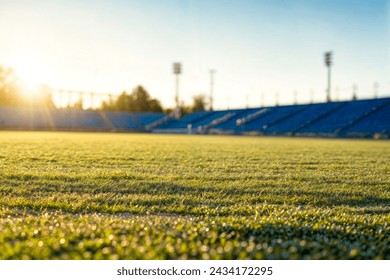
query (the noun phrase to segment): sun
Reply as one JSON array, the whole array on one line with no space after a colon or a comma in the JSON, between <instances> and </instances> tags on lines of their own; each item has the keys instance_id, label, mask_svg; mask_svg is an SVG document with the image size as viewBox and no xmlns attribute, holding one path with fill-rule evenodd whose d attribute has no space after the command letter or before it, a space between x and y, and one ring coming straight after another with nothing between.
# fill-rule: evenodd
<instances>
[{"instance_id":1,"label":"sun","mask_svg":"<svg viewBox=\"0 0 390 280\"><path fill-rule=\"evenodd\" d=\"M18 79L19 80L26 95L30 95L29 96L37 94L40 86L48 83L47 76L45 70L40 62L35 60L31 58L21 58L16 60L12 64L12 68L13 68Z\"/></svg>"}]
</instances>

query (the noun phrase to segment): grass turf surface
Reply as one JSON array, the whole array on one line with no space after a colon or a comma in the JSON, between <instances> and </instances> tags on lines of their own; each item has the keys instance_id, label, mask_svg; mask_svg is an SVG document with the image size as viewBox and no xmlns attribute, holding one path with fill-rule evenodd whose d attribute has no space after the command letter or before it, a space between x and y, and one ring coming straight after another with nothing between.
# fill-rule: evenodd
<instances>
[{"instance_id":1,"label":"grass turf surface","mask_svg":"<svg viewBox=\"0 0 390 280\"><path fill-rule=\"evenodd\" d=\"M243 137L78 133L0 132L0 259L279 259L390 259L390 141L337 140Z\"/></svg>"}]
</instances>

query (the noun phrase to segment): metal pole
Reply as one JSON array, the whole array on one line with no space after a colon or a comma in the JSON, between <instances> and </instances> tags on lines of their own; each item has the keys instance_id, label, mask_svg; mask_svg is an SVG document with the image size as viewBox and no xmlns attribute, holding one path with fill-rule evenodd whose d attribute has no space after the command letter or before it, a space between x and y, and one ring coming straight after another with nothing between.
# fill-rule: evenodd
<instances>
[{"instance_id":1,"label":"metal pole","mask_svg":"<svg viewBox=\"0 0 390 280\"><path fill-rule=\"evenodd\" d=\"M328 65L328 82L327 97L327 102L330 102L331 100L331 65Z\"/></svg>"},{"instance_id":2,"label":"metal pole","mask_svg":"<svg viewBox=\"0 0 390 280\"><path fill-rule=\"evenodd\" d=\"M210 70L210 100L209 98L210 106L210 111L213 111L213 94L214 80L214 76L215 70Z\"/></svg>"},{"instance_id":3,"label":"metal pole","mask_svg":"<svg viewBox=\"0 0 390 280\"><path fill-rule=\"evenodd\" d=\"M374 98L377 99L378 98L378 94L379 86L378 82L375 82L374 85Z\"/></svg>"},{"instance_id":4,"label":"metal pole","mask_svg":"<svg viewBox=\"0 0 390 280\"><path fill-rule=\"evenodd\" d=\"M335 90L336 95L335 98L337 102L339 99L340 88L337 86Z\"/></svg>"},{"instance_id":5,"label":"metal pole","mask_svg":"<svg viewBox=\"0 0 390 280\"><path fill-rule=\"evenodd\" d=\"M94 94L92 91L90 94L90 108L93 109L94 101Z\"/></svg>"},{"instance_id":6,"label":"metal pole","mask_svg":"<svg viewBox=\"0 0 390 280\"><path fill-rule=\"evenodd\" d=\"M180 117L180 110L179 89L179 74L181 74L181 63L177 62L176 62L174 63L173 64L173 74L177 75L176 76L176 94L175 98L176 106L174 114L175 114L176 119L179 119Z\"/></svg>"},{"instance_id":7,"label":"metal pole","mask_svg":"<svg viewBox=\"0 0 390 280\"><path fill-rule=\"evenodd\" d=\"M354 83L352 87L353 91L352 100L357 100L357 85L355 84Z\"/></svg>"},{"instance_id":8,"label":"metal pole","mask_svg":"<svg viewBox=\"0 0 390 280\"><path fill-rule=\"evenodd\" d=\"M83 110L84 109L83 106L83 102L84 104L83 99L83 92L80 91L79 93L79 97L80 109Z\"/></svg>"},{"instance_id":9,"label":"metal pole","mask_svg":"<svg viewBox=\"0 0 390 280\"><path fill-rule=\"evenodd\" d=\"M310 103L312 104L314 101L314 91L312 88L310 91Z\"/></svg>"},{"instance_id":10,"label":"metal pole","mask_svg":"<svg viewBox=\"0 0 390 280\"><path fill-rule=\"evenodd\" d=\"M180 75L176 74L176 95L175 99L176 103L176 108L179 108L179 76Z\"/></svg>"},{"instance_id":11,"label":"metal pole","mask_svg":"<svg viewBox=\"0 0 390 280\"><path fill-rule=\"evenodd\" d=\"M332 57L332 53L333 52L329 51L325 53L325 64L328 68L328 83L326 96L326 100L327 102L331 102L331 73Z\"/></svg>"},{"instance_id":12,"label":"metal pole","mask_svg":"<svg viewBox=\"0 0 390 280\"><path fill-rule=\"evenodd\" d=\"M264 92L261 92L261 105L260 103L261 107L264 107Z\"/></svg>"},{"instance_id":13,"label":"metal pole","mask_svg":"<svg viewBox=\"0 0 390 280\"><path fill-rule=\"evenodd\" d=\"M72 95L71 91L68 91L68 107L72 106L71 105L71 100L72 102L71 98L72 100Z\"/></svg>"},{"instance_id":14,"label":"metal pole","mask_svg":"<svg viewBox=\"0 0 390 280\"><path fill-rule=\"evenodd\" d=\"M297 91L295 91L293 92L294 98L294 105L297 105Z\"/></svg>"}]
</instances>

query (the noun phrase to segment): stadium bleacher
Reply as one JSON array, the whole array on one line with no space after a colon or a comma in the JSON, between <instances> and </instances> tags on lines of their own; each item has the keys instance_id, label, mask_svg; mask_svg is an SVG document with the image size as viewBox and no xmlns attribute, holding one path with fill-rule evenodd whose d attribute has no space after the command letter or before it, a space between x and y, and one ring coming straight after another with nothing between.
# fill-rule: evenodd
<instances>
[{"instance_id":1,"label":"stadium bleacher","mask_svg":"<svg viewBox=\"0 0 390 280\"><path fill-rule=\"evenodd\" d=\"M293 133L305 126L320 118L322 116L331 112L335 108L337 108L341 104L333 103L325 103L321 104L317 104L307 105L304 109L289 117L279 122L272 125L266 129L266 132L270 134L278 134Z\"/></svg>"},{"instance_id":2,"label":"stadium bleacher","mask_svg":"<svg viewBox=\"0 0 390 280\"><path fill-rule=\"evenodd\" d=\"M5 107L0 107L0 127L4 128L15 129L22 129L45 128L49 128L53 126L51 116L50 110L46 109L36 109L25 107L27 108L21 108L15 109L14 107Z\"/></svg>"},{"instance_id":3,"label":"stadium bleacher","mask_svg":"<svg viewBox=\"0 0 390 280\"><path fill-rule=\"evenodd\" d=\"M191 124L213 113L211 112L207 111L201 111L185 115L183 118L179 119L172 119L168 122L163 124L158 128L160 129L187 129L188 124Z\"/></svg>"},{"instance_id":4,"label":"stadium bleacher","mask_svg":"<svg viewBox=\"0 0 390 280\"><path fill-rule=\"evenodd\" d=\"M344 133L347 136L373 136L378 133L390 136L390 100L381 107L375 110L360 121L355 123L346 129Z\"/></svg>"},{"instance_id":5,"label":"stadium bleacher","mask_svg":"<svg viewBox=\"0 0 390 280\"><path fill-rule=\"evenodd\" d=\"M65 109L59 109L57 110L51 110L51 114L54 126L54 128L62 130L62 129L67 130L102 130L105 128L105 124L96 111L85 110L81 110L71 109L73 110Z\"/></svg>"},{"instance_id":6,"label":"stadium bleacher","mask_svg":"<svg viewBox=\"0 0 390 280\"><path fill-rule=\"evenodd\" d=\"M90 110L62 109L33 108L25 107L0 107L0 129L53 130L102 131L125 131L129 132L136 131L162 133L188 133L211 134L245 134L278 135L317 136L342 137L373 137L390 138L390 98L373 99L313 104L280 106L271 107L213 111L204 111L187 114L179 120L170 115L159 113L145 113L109 112Z\"/></svg>"},{"instance_id":7,"label":"stadium bleacher","mask_svg":"<svg viewBox=\"0 0 390 280\"><path fill-rule=\"evenodd\" d=\"M269 108L268 112L244 124L242 128L243 131L254 131L263 132L269 128L272 125L294 115L296 113L302 110L306 105L291 105L289 106L280 106Z\"/></svg>"},{"instance_id":8,"label":"stadium bleacher","mask_svg":"<svg viewBox=\"0 0 390 280\"><path fill-rule=\"evenodd\" d=\"M242 119L243 119L259 110L257 109L243 109L241 110L237 110L235 115L231 118L230 119L215 126L214 129L217 129L229 131L233 131L237 130L237 120Z\"/></svg>"},{"instance_id":9,"label":"stadium bleacher","mask_svg":"<svg viewBox=\"0 0 390 280\"><path fill-rule=\"evenodd\" d=\"M381 105L384 101L381 99L374 99L372 100L360 100L356 101L344 102L333 112L314 122L299 131L301 133L310 133L329 134L336 133L340 130L351 124L373 108Z\"/></svg>"},{"instance_id":10,"label":"stadium bleacher","mask_svg":"<svg viewBox=\"0 0 390 280\"><path fill-rule=\"evenodd\" d=\"M165 116L165 114L159 113L138 113L116 112L107 112L91 110L63 109L32 108L30 107L14 107L6 106L0 108L0 129L50 130L66 130L89 131L145 131L145 126Z\"/></svg>"}]
</instances>

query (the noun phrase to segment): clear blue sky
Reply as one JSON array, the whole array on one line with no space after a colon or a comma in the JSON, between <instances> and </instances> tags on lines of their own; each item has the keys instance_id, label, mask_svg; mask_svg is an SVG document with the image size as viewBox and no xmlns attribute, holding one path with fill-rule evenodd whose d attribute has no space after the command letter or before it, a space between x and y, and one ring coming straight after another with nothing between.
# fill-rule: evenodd
<instances>
[{"instance_id":1,"label":"clear blue sky","mask_svg":"<svg viewBox=\"0 0 390 280\"><path fill-rule=\"evenodd\" d=\"M345 0L296 0L254 1L216 0L212 1L194 0L113 0L109 1L97 0L64 1L58 0L16 0L10 1L0 0L0 64L14 66L21 74L56 87L102 92L118 93L124 89L129 90L140 84L167 106L172 106L175 92L172 62L179 61L183 63L183 73L180 80L180 89L182 100L190 102L192 96L199 93L209 94L209 69L216 69L215 82L215 108L254 106L260 106L262 92L265 97L264 104L275 104L275 93L279 92L279 103L293 103L293 91L298 92L298 102L309 102L311 89L317 102L325 99L326 71L322 54L331 49L334 53L333 82L333 97L337 91L340 99L351 99L353 82L358 85L358 97L363 98L373 96L373 84L376 80L380 85L380 96L390 96L390 1L380 0L361 1Z\"/></svg>"}]
</instances>

